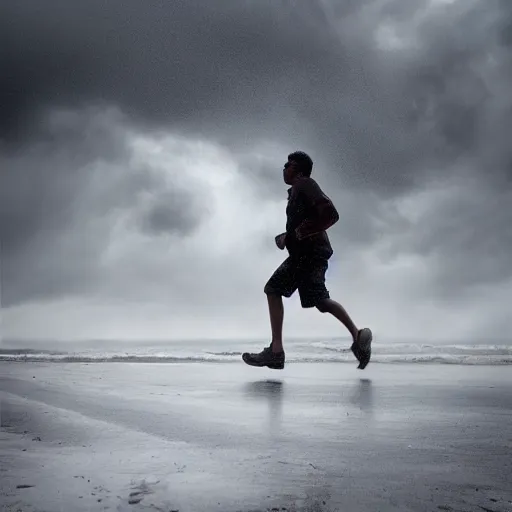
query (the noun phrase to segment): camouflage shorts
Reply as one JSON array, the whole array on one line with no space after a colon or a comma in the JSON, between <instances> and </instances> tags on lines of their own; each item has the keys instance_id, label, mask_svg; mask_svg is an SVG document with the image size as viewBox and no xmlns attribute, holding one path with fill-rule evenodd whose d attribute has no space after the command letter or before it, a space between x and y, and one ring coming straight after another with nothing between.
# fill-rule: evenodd
<instances>
[{"instance_id":1,"label":"camouflage shorts","mask_svg":"<svg viewBox=\"0 0 512 512\"><path fill-rule=\"evenodd\" d=\"M298 288L302 308L308 308L315 307L320 301L331 297L325 285L325 275L328 268L328 260L324 258L307 256L305 257L288 257L276 270L266 284L264 290L265 294L278 295L290 298Z\"/></svg>"}]
</instances>

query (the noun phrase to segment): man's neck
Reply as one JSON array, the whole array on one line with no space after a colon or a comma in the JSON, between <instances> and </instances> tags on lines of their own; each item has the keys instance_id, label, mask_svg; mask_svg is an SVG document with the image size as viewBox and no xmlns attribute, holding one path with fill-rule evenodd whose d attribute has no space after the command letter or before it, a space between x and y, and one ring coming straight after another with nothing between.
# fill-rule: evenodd
<instances>
[{"instance_id":1,"label":"man's neck","mask_svg":"<svg viewBox=\"0 0 512 512\"><path fill-rule=\"evenodd\" d=\"M307 176L301 175L300 175L296 177L291 184L292 187L302 180L307 179Z\"/></svg>"}]
</instances>

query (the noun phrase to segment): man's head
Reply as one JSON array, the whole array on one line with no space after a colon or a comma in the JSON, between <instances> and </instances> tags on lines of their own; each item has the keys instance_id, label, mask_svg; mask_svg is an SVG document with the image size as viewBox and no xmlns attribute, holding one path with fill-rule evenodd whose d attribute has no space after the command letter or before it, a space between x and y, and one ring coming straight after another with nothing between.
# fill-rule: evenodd
<instances>
[{"instance_id":1,"label":"man's head","mask_svg":"<svg viewBox=\"0 0 512 512\"><path fill-rule=\"evenodd\" d=\"M313 166L313 162L310 156L301 151L297 151L288 155L288 161L285 163L283 171L283 177L286 184L293 185L297 178L304 177L310 177Z\"/></svg>"}]
</instances>

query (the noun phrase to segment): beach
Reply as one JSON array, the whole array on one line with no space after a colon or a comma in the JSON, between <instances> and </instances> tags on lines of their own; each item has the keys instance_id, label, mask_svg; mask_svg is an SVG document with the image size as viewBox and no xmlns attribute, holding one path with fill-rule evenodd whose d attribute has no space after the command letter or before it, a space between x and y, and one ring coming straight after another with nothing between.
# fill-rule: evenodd
<instances>
[{"instance_id":1,"label":"beach","mask_svg":"<svg viewBox=\"0 0 512 512\"><path fill-rule=\"evenodd\" d=\"M282 371L253 368L234 362L147 363L143 362L0 362L1 416L0 506L7 511L204 511L382 511L512 511L512 373L510 366L433 364L370 364L365 371L356 370L355 363L291 363Z\"/></svg>"}]
</instances>

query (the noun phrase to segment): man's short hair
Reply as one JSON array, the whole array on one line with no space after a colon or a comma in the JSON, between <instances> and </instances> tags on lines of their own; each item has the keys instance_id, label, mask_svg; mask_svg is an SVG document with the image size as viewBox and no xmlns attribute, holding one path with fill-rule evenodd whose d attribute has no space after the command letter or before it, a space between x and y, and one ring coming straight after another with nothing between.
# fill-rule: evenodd
<instances>
[{"instance_id":1,"label":"man's short hair","mask_svg":"<svg viewBox=\"0 0 512 512\"><path fill-rule=\"evenodd\" d=\"M310 156L304 152L300 151L296 151L288 155L288 159L297 163L303 175L309 177L311 174L313 166L313 162Z\"/></svg>"}]
</instances>

